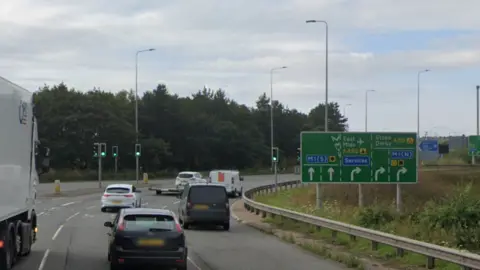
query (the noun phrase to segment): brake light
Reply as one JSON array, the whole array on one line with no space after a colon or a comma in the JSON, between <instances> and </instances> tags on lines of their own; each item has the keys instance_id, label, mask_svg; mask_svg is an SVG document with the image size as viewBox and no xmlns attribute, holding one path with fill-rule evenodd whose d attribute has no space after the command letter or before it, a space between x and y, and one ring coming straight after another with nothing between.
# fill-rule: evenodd
<instances>
[{"instance_id":1,"label":"brake light","mask_svg":"<svg viewBox=\"0 0 480 270\"><path fill-rule=\"evenodd\" d=\"M178 223L176 223L176 228L177 232L183 232L183 230L180 224Z\"/></svg>"},{"instance_id":2,"label":"brake light","mask_svg":"<svg viewBox=\"0 0 480 270\"><path fill-rule=\"evenodd\" d=\"M122 218L120 221L119 219L119 224L117 228L117 231L123 231L125 228L125 224Z\"/></svg>"},{"instance_id":3,"label":"brake light","mask_svg":"<svg viewBox=\"0 0 480 270\"><path fill-rule=\"evenodd\" d=\"M104 194L103 197L109 197L111 195L107 194Z\"/></svg>"},{"instance_id":4,"label":"brake light","mask_svg":"<svg viewBox=\"0 0 480 270\"><path fill-rule=\"evenodd\" d=\"M123 196L128 197L129 197L129 198L134 196L132 195L134 194L127 194Z\"/></svg>"},{"instance_id":5,"label":"brake light","mask_svg":"<svg viewBox=\"0 0 480 270\"><path fill-rule=\"evenodd\" d=\"M189 202L187 202L187 208L191 208L192 206L193 205Z\"/></svg>"},{"instance_id":6,"label":"brake light","mask_svg":"<svg viewBox=\"0 0 480 270\"><path fill-rule=\"evenodd\" d=\"M4 241L0 240L0 248L3 248L4 246Z\"/></svg>"}]
</instances>

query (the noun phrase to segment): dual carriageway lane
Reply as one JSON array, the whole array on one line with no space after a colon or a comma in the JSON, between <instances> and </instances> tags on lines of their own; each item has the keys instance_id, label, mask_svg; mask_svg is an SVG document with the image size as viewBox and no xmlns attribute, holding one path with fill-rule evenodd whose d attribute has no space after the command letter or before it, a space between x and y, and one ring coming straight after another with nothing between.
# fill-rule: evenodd
<instances>
[{"instance_id":1,"label":"dual carriageway lane","mask_svg":"<svg viewBox=\"0 0 480 270\"><path fill-rule=\"evenodd\" d=\"M110 268L107 259L107 236L108 228L102 227L105 221L113 220L114 213L101 213L100 208L100 193L74 197L50 198L40 198L37 207L39 228L38 239L29 256L20 260L14 268L16 270L105 270ZM202 228L194 228L186 231L187 243L189 247L188 270L251 270L260 269L264 270L317 269L329 269L334 270L346 268L334 262L323 260L290 244L285 243L273 236L265 234L232 219L230 231L226 232L220 229ZM168 209L177 212L178 200L175 196L159 196L146 188L142 188L143 207ZM271 182L272 176L264 176L257 180L245 177L244 189ZM280 180L292 180L287 176L281 176ZM171 185L170 181L162 181L166 185Z\"/></svg>"}]
</instances>

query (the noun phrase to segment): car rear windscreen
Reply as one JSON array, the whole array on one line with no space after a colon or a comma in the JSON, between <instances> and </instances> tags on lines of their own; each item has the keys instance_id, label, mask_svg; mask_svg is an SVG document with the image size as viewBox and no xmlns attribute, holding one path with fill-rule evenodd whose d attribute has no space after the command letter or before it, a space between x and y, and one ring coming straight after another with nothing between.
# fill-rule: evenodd
<instances>
[{"instance_id":1,"label":"car rear windscreen","mask_svg":"<svg viewBox=\"0 0 480 270\"><path fill-rule=\"evenodd\" d=\"M152 229L163 231L171 231L175 230L176 223L174 218L169 215L163 215L141 214L136 214L132 215L127 215L124 217L125 225L125 230L134 231L148 231Z\"/></svg>"},{"instance_id":2,"label":"car rear windscreen","mask_svg":"<svg viewBox=\"0 0 480 270\"><path fill-rule=\"evenodd\" d=\"M193 178L193 174L185 173L181 173L177 176L180 178Z\"/></svg>"},{"instance_id":3,"label":"car rear windscreen","mask_svg":"<svg viewBox=\"0 0 480 270\"><path fill-rule=\"evenodd\" d=\"M106 191L108 193L115 193L119 194L130 193L130 189L129 188L119 187L110 187L112 188L107 188Z\"/></svg>"},{"instance_id":4,"label":"car rear windscreen","mask_svg":"<svg viewBox=\"0 0 480 270\"><path fill-rule=\"evenodd\" d=\"M228 199L227 196L226 191L224 187L210 186L193 186L190 188L189 199L192 203L223 203Z\"/></svg>"}]
</instances>

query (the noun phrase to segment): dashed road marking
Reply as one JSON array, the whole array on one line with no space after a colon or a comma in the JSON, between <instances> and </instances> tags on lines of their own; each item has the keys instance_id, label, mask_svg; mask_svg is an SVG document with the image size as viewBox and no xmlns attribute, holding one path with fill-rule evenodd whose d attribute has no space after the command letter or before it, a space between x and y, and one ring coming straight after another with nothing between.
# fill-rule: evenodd
<instances>
[{"instance_id":1,"label":"dashed road marking","mask_svg":"<svg viewBox=\"0 0 480 270\"><path fill-rule=\"evenodd\" d=\"M163 206L162 209L166 209L167 207L168 206Z\"/></svg>"},{"instance_id":2,"label":"dashed road marking","mask_svg":"<svg viewBox=\"0 0 480 270\"><path fill-rule=\"evenodd\" d=\"M43 216L41 215L45 214L45 212L41 212L36 215L38 216Z\"/></svg>"},{"instance_id":3,"label":"dashed road marking","mask_svg":"<svg viewBox=\"0 0 480 270\"><path fill-rule=\"evenodd\" d=\"M67 222L71 219L78 215L79 213L80 215L80 212L76 212L76 213L72 215L66 219Z\"/></svg>"},{"instance_id":4,"label":"dashed road marking","mask_svg":"<svg viewBox=\"0 0 480 270\"><path fill-rule=\"evenodd\" d=\"M61 231L64 225L60 225L60 226L55 233L52 238L52 240L55 240L58 235Z\"/></svg>"},{"instance_id":5,"label":"dashed road marking","mask_svg":"<svg viewBox=\"0 0 480 270\"><path fill-rule=\"evenodd\" d=\"M67 202L69 203L65 203L60 206L66 206L71 205L77 203L75 202Z\"/></svg>"},{"instance_id":6,"label":"dashed road marking","mask_svg":"<svg viewBox=\"0 0 480 270\"><path fill-rule=\"evenodd\" d=\"M50 251L48 248L45 252L40 264L38 270L43 270L44 267L48 257Z\"/></svg>"},{"instance_id":7,"label":"dashed road marking","mask_svg":"<svg viewBox=\"0 0 480 270\"><path fill-rule=\"evenodd\" d=\"M174 201L173 204L177 204L180 203L180 200L176 201Z\"/></svg>"},{"instance_id":8,"label":"dashed road marking","mask_svg":"<svg viewBox=\"0 0 480 270\"><path fill-rule=\"evenodd\" d=\"M201 269L190 257L187 257L187 260L191 262L190 263L198 270L202 270Z\"/></svg>"}]
</instances>

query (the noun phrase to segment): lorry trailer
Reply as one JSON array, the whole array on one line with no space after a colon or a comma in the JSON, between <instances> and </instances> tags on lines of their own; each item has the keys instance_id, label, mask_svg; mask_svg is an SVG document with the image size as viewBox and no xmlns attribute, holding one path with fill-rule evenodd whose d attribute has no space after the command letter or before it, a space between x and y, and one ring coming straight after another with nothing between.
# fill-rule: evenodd
<instances>
[{"instance_id":1,"label":"lorry trailer","mask_svg":"<svg viewBox=\"0 0 480 270\"><path fill-rule=\"evenodd\" d=\"M48 172L50 148L41 146L38 136L36 119L34 113L33 93L5 79L0 77L0 181L1 185L0 190L0 270L10 270L20 258L29 254L37 236L37 215L35 209L35 199L36 195L35 186L38 182L38 175Z\"/></svg>"}]
</instances>

